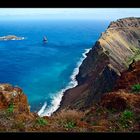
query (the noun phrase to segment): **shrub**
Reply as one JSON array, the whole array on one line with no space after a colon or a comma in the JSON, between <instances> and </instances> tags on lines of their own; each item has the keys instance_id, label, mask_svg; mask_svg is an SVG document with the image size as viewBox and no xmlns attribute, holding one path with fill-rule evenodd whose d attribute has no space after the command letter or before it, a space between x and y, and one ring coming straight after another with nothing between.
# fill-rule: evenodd
<instances>
[{"instance_id":1,"label":"shrub","mask_svg":"<svg viewBox=\"0 0 140 140\"><path fill-rule=\"evenodd\" d=\"M84 117L84 113L76 110L62 110L61 112L57 113L54 117L55 120L62 121L60 120L67 121L72 121L76 122L78 119L78 121L82 119Z\"/></svg>"},{"instance_id":2,"label":"shrub","mask_svg":"<svg viewBox=\"0 0 140 140\"><path fill-rule=\"evenodd\" d=\"M95 122L91 122L91 125L95 126L98 125L98 122L94 121Z\"/></svg>"},{"instance_id":3,"label":"shrub","mask_svg":"<svg viewBox=\"0 0 140 140\"><path fill-rule=\"evenodd\" d=\"M132 111L126 110L123 112L122 113L120 119L120 123L124 128L128 128L130 125L134 117L134 115Z\"/></svg>"},{"instance_id":4,"label":"shrub","mask_svg":"<svg viewBox=\"0 0 140 140\"><path fill-rule=\"evenodd\" d=\"M122 113L122 118L129 120L127 119L132 119L133 117L134 116L132 111L126 110Z\"/></svg>"},{"instance_id":5,"label":"shrub","mask_svg":"<svg viewBox=\"0 0 140 140\"><path fill-rule=\"evenodd\" d=\"M65 121L64 127L68 129L72 129L72 128L76 127L76 122L70 121L66 122Z\"/></svg>"},{"instance_id":6,"label":"shrub","mask_svg":"<svg viewBox=\"0 0 140 140\"><path fill-rule=\"evenodd\" d=\"M42 118L37 118L36 123L41 126L47 125L48 123L46 119Z\"/></svg>"},{"instance_id":7,"label":"shrub","mask_svg":"<svg viewBox=\"0 0 140 140\"><path fill-rule=\"evenodd\" d=\"M14 111L14 104L10 104L7 110L8 113L13 113Z\"/></svg>"},{"instance_id":8,"label":"shrub","mask_svg":"<svg viewBox=\"0 0 140 140\"><path fill-rule=\"evenodd\" d=\"M52 117L54 121L53 123L57 125L54 126L59 125L59 126L67 129L71 129L75 127L76 127L77 123L78 122L82 120L84 116L84 113L76 110L61 110L61 111L56 114L57 115L52 116Z\"/></svg>"},{"instance_id":9,"label":"shrub","mask_svg":"<svg viewBox=\"0 0 140 140\"><path fill-rule=\"evenodd\" d=\"M135 92L140 92L140 84L136 84L132 86L132 91Z\"/></svg>"}]
</instances>

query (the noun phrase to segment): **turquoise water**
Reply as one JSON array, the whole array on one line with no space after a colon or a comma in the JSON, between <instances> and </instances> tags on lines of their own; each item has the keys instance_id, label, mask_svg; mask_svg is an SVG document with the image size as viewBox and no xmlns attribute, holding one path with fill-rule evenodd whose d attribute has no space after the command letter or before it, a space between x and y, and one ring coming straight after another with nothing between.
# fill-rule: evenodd
<instances>
[{"instance_id":1,"label":"turquoise water","mask_svg":"<svg viewBox=\"0 0 140 140\"><path fill-rule=\"evenodd\" d=\"M47 106L48 108L52 106L53 97L57 95L60 90L65 88L71 80L70 76L72 75L74 69L77 65L77 63L80 59L85 51L85 49L91 48L100 35L107 27L110 21L98 21L90 20L86 21L82 20L36 20L18 20L12 21L0 21L0 36L9 35L13 35L25 37L24 41L22 40L0 41L0 83L9 83L13 85L17 85L23 89L24 93L28 96L28 100L31 107L31 111L39 111L44 103L47 102ZM48 44L43 44L42 40L44 35L46 35L48 39Z\"/></svg>"}]
</instances>

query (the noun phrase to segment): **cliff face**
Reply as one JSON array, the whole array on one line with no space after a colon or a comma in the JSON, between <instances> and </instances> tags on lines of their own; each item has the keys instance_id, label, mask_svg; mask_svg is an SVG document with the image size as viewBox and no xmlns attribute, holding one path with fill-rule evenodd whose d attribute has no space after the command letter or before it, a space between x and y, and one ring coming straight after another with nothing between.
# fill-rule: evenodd
<instances>
[{"instance_id":1,"label":"cliff face","mask_svg":"<svg viewBox=\"0 0 140 140\"><path fill-rule=\"evenodd\" d=\"M107 92L111 91L114 87L116 83L116 80L120 77L122 72L128 69L129 65L131 64L133 60L139 60L140 56L140 18L124 18L111 23L108 28L104 33L102 33L99 39L87 55L87 57L83 62L79 69L79 74L75 77L78 82L78 86L75 87L66 91L62 99L60 110L67 107L71 108L82 109L89 107L94 103L99 100L104 93Z\"/></svg>"}]
</instances>

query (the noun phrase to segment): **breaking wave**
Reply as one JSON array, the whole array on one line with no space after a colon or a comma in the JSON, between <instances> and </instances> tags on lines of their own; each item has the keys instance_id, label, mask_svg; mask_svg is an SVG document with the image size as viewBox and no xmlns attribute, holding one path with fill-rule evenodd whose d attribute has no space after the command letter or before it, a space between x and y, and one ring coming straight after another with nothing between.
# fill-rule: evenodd
<instances>
[{"instance_id":1,"label":"breaking wave","mask_svg":"<svg viewBox=\"0 0 140 140\"><path fill-rule=\"evenodd\" d=\"M69 85L65 87L67 88L62 89L58 92L57 93L56 95L52 97L51 106L49 107L47 107L47 103L45 102L41 109L38 111L38 115L41 117L46 116L51 116L53 112L55 112L60 106L61 101L64 93L65 91L76 86L77 86L78 83L75 77L76 77L76 76L79 72L79 68L83 61L87 56L85 55L90 51L91 47L90 49L85 49L85 52L83 53L81 59L80 57L80 62L79 60L75 69L74 68L72 75L70 77L71 81L67 84Z\"/></svg>"}]
</instances>

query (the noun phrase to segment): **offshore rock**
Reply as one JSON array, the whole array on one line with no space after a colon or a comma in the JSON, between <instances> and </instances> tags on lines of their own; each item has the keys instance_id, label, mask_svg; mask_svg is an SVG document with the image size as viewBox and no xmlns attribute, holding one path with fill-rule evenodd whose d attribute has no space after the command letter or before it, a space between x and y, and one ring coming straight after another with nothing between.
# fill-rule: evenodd
<instances>
[{"instance_id":1,"label":"offshore rock","mask_svg":"<svg viewBox=\"0 0 140 140\"><path fill-rule=\"evenodd\" d=\"M0 37L0 41L13 40L23 40L25 38L23 37L18 37L14 35L6 35L8 36L4 36Z\"/></svg>"}]
</instances>

